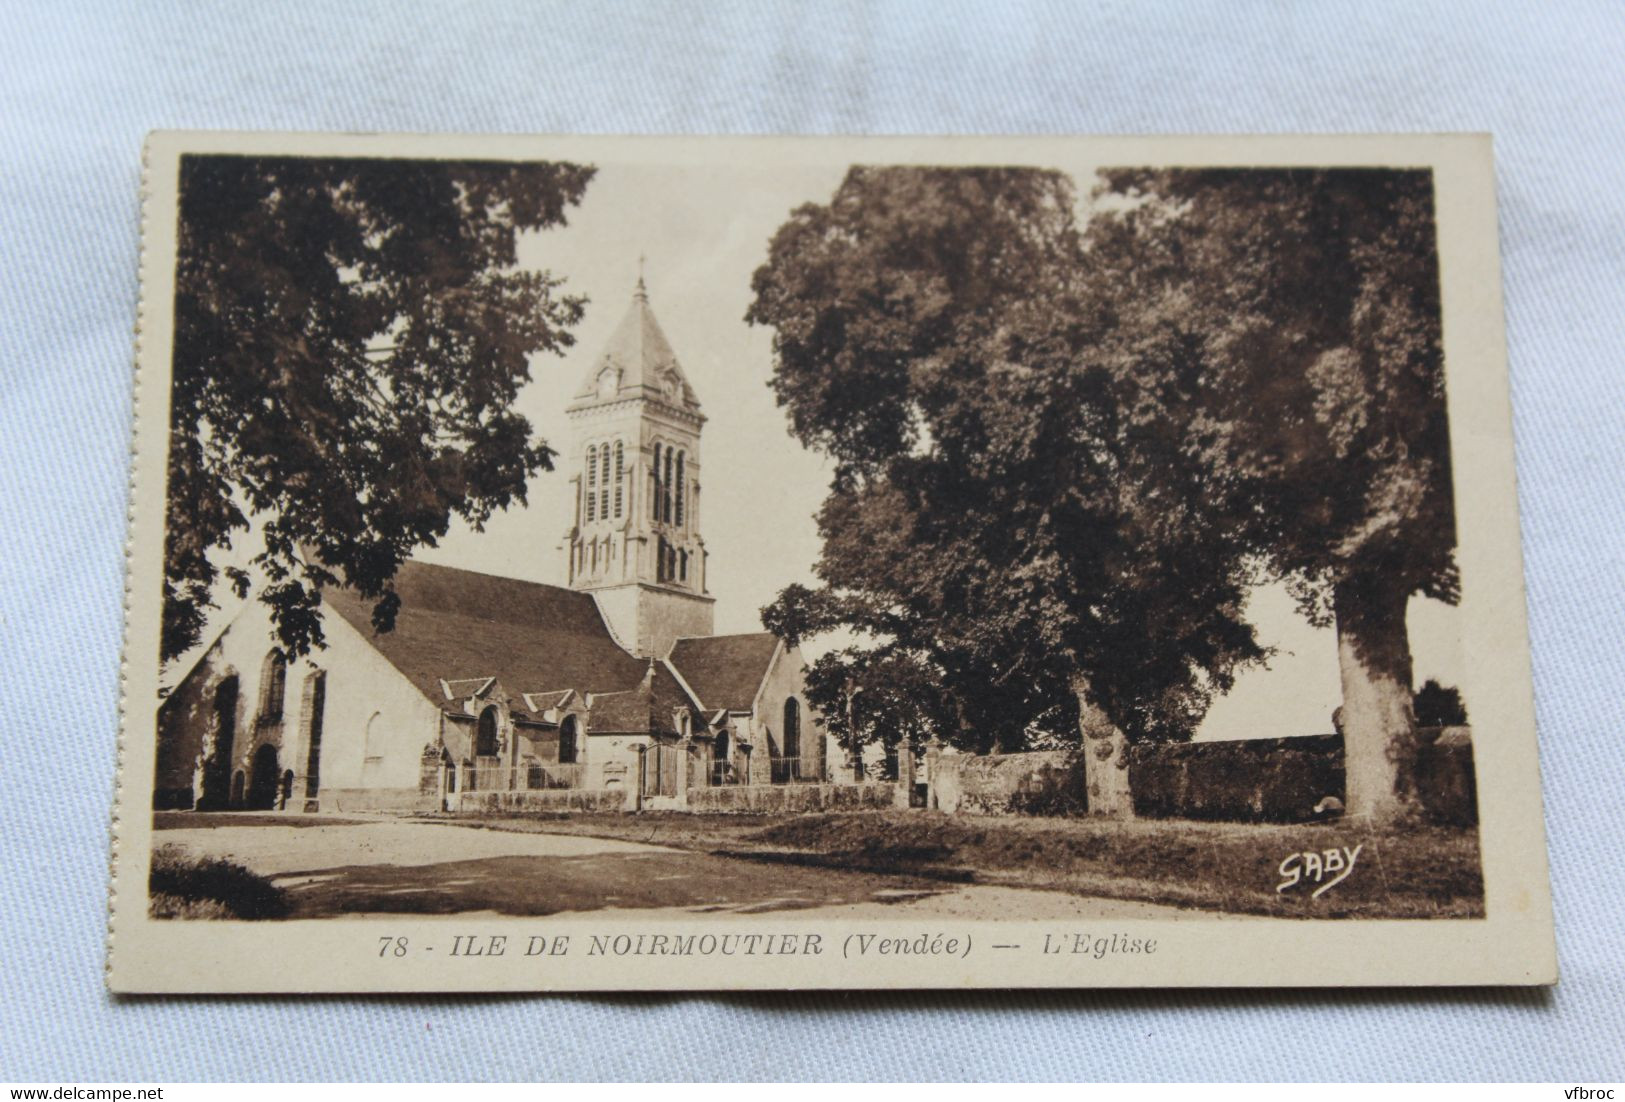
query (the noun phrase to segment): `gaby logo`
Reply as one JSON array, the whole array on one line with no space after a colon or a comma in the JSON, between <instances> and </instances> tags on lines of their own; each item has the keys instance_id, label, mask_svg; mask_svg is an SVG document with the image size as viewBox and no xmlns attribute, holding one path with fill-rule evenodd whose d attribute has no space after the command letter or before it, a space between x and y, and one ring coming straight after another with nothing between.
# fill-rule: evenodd
<instances>
[{"instance_id":1,"label":"gaby logo","mask_svg":"<svg viewBox=\"0 0 1625 1102\"><path fill-rule=\"evenodd\" d=\"M1317 898L1350 875L1363 848L1362 843L1352 848L1342 847L1316 851L1293 852L1281 861L1278 870L1283 879L1275 888L1279 894L1301 883L1313 883L1318 885L1311 893L1311 898Z\"/></svg>"}]
</instances>

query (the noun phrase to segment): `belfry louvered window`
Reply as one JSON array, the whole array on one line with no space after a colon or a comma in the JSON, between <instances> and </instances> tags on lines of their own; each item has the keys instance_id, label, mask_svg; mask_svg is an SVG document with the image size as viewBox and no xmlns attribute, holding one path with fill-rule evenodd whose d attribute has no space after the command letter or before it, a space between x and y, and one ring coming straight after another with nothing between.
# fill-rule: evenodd
<instances>
[{"instance_id":1,"label":"belfry louvered window","mask_svg":"<svg viewBox=\"0 0 1625 1102\"><path fill-rule=\"evenodd\" d=\"M673 518L672 486L674 458L672 449L666 448L663 475L662 502L662 512L661 519L667 523L671 523Z\"/></svg>"},{"instance_id":2,"label":"belfry louvered window","mask_svg":"<svg viewBox=\"0 0 1625 1102\"><path fill-rule=\"evenodd\" d=\"M661 481L660 474L662 455L662 448L658 444L654 446L653 457L653 486L651 496L651 516L653 520L659 521L661 516Z\"/></svg>"},{"instance_id":3,"label":"belfry louvered window","mask_svg":"<svg viewBox=\"0 0 1625 1102\"><path fill-rule=\"evenodd\" d=\"M606 520L610 518L610 501L611 459L610 448L607 443L600 448L600 472L599 511L602 518Z\"/></svg>"},{"instance_id":4,"label":"belfry louvered window","mask_svg":"<svg viewBox=\"0 0 1625 1102\"><path fill-rule=\"evenodd\" d=\"M614 518L619 519L623 516L624 454L622 441L617 441L614 446Z\"/></svg>"},{"instance_id":5,"label":"belfry louvered window","mask_svg":"<svg viewBox=\"0 0 1625 1102\"><path fill-rule=\"evenodd\" d=\"M589 524L596 519L597 485L597 446L590 446L587 451L586 468L585 519Z\"/></svg>"},{"instance_id":6,"label":"belfry louvered window","mask_svg":"<svg viewBox=\"0 0 1625 1102\"><path fill-rule=\"evenodd\" d=\"M675 494L675 514L674 523L679 526L684 525L685 513L686 483L685 470L686 452L679 452L676 459L674 488Z\"/></svg>"}]
</instances>

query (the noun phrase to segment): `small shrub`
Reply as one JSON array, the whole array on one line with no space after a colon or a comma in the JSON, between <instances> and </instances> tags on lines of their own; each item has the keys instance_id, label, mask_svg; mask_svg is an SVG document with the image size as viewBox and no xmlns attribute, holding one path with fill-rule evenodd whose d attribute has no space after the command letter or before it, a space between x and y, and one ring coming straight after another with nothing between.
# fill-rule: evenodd
<instances>
[{"instance_id":1,"label":"small shrub","mask_svg":"<svg viewBox=\"0 0 1625 1102\"><path fill-rule=\"evenodd\" d=\"M269 919L286 917L291 909L284 891L245 867L223 859L194 857L181 846L164 845L154 853L149 878L149 914L155 918L214 918Z\"/></svg>"},{"instance_id":2,"label":"small shrub","mask_svg":"<svg viewBox=\"0 0 1625 1102\"><path fill-rule=\"evenodd\" d=\"M1464 726L1469 722L1465 706L1459 688L1442 686L1437 680L1429 679L1415 693L1413 699L1413 709L1416 725L1423 728L1433 727Z\"/></svg>"}]
</instances>

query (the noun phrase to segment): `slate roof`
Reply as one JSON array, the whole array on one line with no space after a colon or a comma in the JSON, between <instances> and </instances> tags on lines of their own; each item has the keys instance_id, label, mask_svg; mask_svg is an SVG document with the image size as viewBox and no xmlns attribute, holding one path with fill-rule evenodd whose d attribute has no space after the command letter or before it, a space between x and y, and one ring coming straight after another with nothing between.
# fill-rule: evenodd
<instances>
[{"instance_id":1,"label":"slate roof","mask_svg":"<svg viewBox=\"0 0 1625 1102\"><path fill-rule=\"evenodd\" d=\"M563 690L544 692L527 692L522 694L528 708L531 712L540 713L561 707L575 690Z\"/></svg>"},{"instance_id":2,"label":"slate roof","mask_svg":"<svg viewBox=\"0 0 1625 1102\"><path fill-rule=\"evenodd\" d=\"M607 364L621 371L615 400L641 396L667 401L665 378L674 374L680 386L677 404L694 412L698 411L698 398L682 371L671 347L649 305L647 294L640 280L632 302L602 353L591 363L570 407L575 410L599 400L599 377Z\"/></svg>"},{"instance_id":3,"label":"slate roof","mask_svg":"<svg viewBox=\"0 0 1625 1102\"><path fill-rule=\"evenodd\" d=\"M457 700L480 695L494 682L495 678L490 677L443 681L442 685L446 699Z\"/></svg>"},{"instance_id":4,"label":"slate roof","mask_svg":"<svg viewBox=\"0 0 1625 1102\"><path fill-rule=\"evenodd\" d=\"M652 663L646 668L644 677L635 688L628 691L596 694L593 698L589 716L589 733L594 734L645 734L651 731L668 734L677 733L673 717L678 710L686 708L695 716L690 729L698 731L704 722L698 711L698 704L662 664Z\"/></svg>"},{"instance_id":5,"label":"slate roof","mask_svg":"<svg viewBox=\"0 0 1625 1102\"><path fill-rule=\"evenodd\" d=\"M767 632L678 639L668 659L693 690L706 710L750 711L778 644L777 636Z\"/></svg>"},{"instance_id":6,"label":"slate roof","mask_svg":"<svg viewBox=\"0 0 1625 1102\"><path fill-rule=\"evenodd\" d=\"M647 665L615 644L590 594L557 587L410 561L397 572L394 586L402 601L393 631L377 634L371 624L371 603L349 589L329 589L324 595L324 606L347 621L436 706L448 706L440 682L496 677L511 695L535 685L571 686L583 692L608 692L639 684Z\"/></svg>"}]
</instances>

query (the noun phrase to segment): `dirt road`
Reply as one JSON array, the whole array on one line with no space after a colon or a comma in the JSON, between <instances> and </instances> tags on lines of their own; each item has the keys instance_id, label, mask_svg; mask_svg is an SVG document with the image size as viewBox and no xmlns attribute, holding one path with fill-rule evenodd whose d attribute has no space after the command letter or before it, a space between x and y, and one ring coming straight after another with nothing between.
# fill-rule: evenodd
<instances>
[{"instance_id":1,"label":"dirt road","mask_svg":"<svg viewBox=\"0 0 1625 1102\"><path fill-rule=\"evenodd\" d=\"M268 878L289 893L295 918L389 914L462 914L545 915L616 912L628 917L747 916L776 912L800 918L1120 919L1198 917L1190 911L1154 904L1085 897L1062 892L950 883L919 877L812 868L569 834L501 832L443 823L387 821L316 823L304 818L298 826L259 823L159 830L154 845L179 844L195 854L229 858Z\"/></svg>"}]
</instances>

